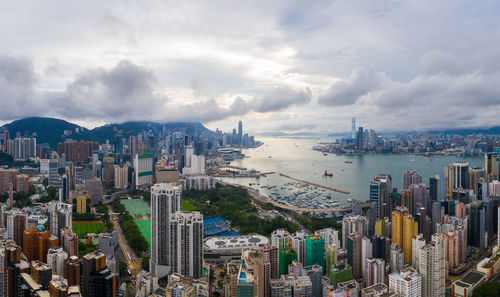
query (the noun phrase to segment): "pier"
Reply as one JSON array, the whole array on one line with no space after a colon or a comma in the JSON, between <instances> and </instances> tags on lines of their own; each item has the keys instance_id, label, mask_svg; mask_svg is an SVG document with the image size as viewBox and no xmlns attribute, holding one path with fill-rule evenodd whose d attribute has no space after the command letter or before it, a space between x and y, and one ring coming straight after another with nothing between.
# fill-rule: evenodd
<instances>
[{"instance_id":1,"label":"pier","mask_svg":"<svg viewBox=\"0 0 500 297\"><path fill-rule=\"evenodd\" d=\"M322 185L307 181L295 178L282 173L279 174L279 175L293 180L311 185L329 190L345 194L350 194L350 192L335 188Z\"/></svg>"}]
</instances>

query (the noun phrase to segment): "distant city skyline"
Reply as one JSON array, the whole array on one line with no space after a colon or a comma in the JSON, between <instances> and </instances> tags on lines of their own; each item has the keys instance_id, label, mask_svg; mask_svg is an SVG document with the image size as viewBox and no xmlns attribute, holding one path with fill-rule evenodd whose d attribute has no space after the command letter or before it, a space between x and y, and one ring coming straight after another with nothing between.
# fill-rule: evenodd
<instances>
[{"instance_id":1,"label":"distant city skyline","mask_svg":"<svg viewBox=\"0 0 500 297\"><path fill-rule=\"evenodd\" d=\"M0 118L4 122L29 116L49 116L63 118L89 128L104 124L132 120L177 121L199 121L213 129L229 130L240 118L254 134L274 132L295 133L337 133L350 131L350 118L356 117L361 125L380 131L422 130L463 127L482 127L500 125L498 114L500 110L499 8L493 0L478 3L443 1L431 4L384 1L361 3L347 1L310 3L266 2L253 1L244 5L224 1L215 6L203 1L185 3L156 1L141 4L81 3L75 7L60 0L49 3L32 3L29 7L15 3L1 3L2 18L0 52ZM19 16L28 21L19 23Z\"/></svg>"}]
</instances>

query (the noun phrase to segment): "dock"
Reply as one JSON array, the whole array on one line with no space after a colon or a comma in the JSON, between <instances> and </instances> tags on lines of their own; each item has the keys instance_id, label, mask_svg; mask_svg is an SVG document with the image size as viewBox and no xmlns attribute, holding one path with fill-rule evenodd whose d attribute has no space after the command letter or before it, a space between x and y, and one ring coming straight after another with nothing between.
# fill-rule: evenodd
<instances>
[{"instance_id":1,"label":"dock","mask_svg":"<svg viewBox=\"0 0 500 297\"><path fill-rule=\"evenodd\" d=\"M311 182L295 178L285 174L281 173L279 175L293 180L311 185L329 190L345 194L350 194L350 192L335 188L326 186Z\"/></svg>"},{"instance_id":2,"label":"dock","mask_svg":"<svg viewBox=\"0 0 500 297\"><path fill-rule=\"evenodd\" d=\"M267 177L265 176L273 174L276 172L267 172L259 174L264 177Z\"/></svg>"}]
</instances>

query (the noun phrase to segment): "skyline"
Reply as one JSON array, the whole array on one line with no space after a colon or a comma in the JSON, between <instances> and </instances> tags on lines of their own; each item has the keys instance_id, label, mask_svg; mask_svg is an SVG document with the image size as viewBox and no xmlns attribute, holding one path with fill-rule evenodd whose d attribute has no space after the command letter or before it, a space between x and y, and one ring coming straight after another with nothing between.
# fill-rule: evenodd
<instances>
[{"instance_id":1,"label":"skyline","mask_svg":"<svg viewBox=\"0 0 500 297\"><path fill-rule=\"evenodd\" d=\"M307 133L341 133L350 131L350 118L355 116L360 125L378 130L426 130L462 127L488 127L500 125L496 115L500 109L497 86L500 79L498 63L499 9L492 0L475 3L445 1L435 4L380 1L373 3L320 2L311 4L302 2L259 3L255 2L238 5L227 2L215 6L205 3L80 3L76 5L54 1L47 3L34 3L28 8L15 3L0 3L3 12L1 32L4 37L0 47L0 99L4 107L0 113L3 123L29 116L47 116L61 118L89 128L104 124L131 120L178 121L200 121L211 129L231 130L240 118L252 133L259 134L270 132ZM19 23L19 15L30 21ZM63 8L65 15L56 13Z\"/></svg>"}]
</instances>

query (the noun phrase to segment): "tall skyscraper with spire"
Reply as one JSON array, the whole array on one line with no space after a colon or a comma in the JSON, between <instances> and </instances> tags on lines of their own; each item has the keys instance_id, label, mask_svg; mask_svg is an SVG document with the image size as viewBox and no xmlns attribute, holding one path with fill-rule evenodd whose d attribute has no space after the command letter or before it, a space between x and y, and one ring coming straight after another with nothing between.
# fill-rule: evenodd
<instances>
[{"instance_id":1,"label":"tall skyscraper with spire","mask_svg":"<svg viewBox=\"0 0 500 297\"><path fill-rule=\"evenodd\" d=\"M242 123L241 119L238 123L238 145L241 146L242 146L243 142L243 132Z\"/></svg>"},{"instance_id":2,"label":"tall skyscraper with spire","mask_svg":"<svg viewBox=\"0 0 500 297\"><path fill-rule=\"evenodd\" d=\"M356 123L355 123L356 121L354 116L352 119L351 135L351 139L354 140L356 139Z\"/></svg>"}]
</instances>

